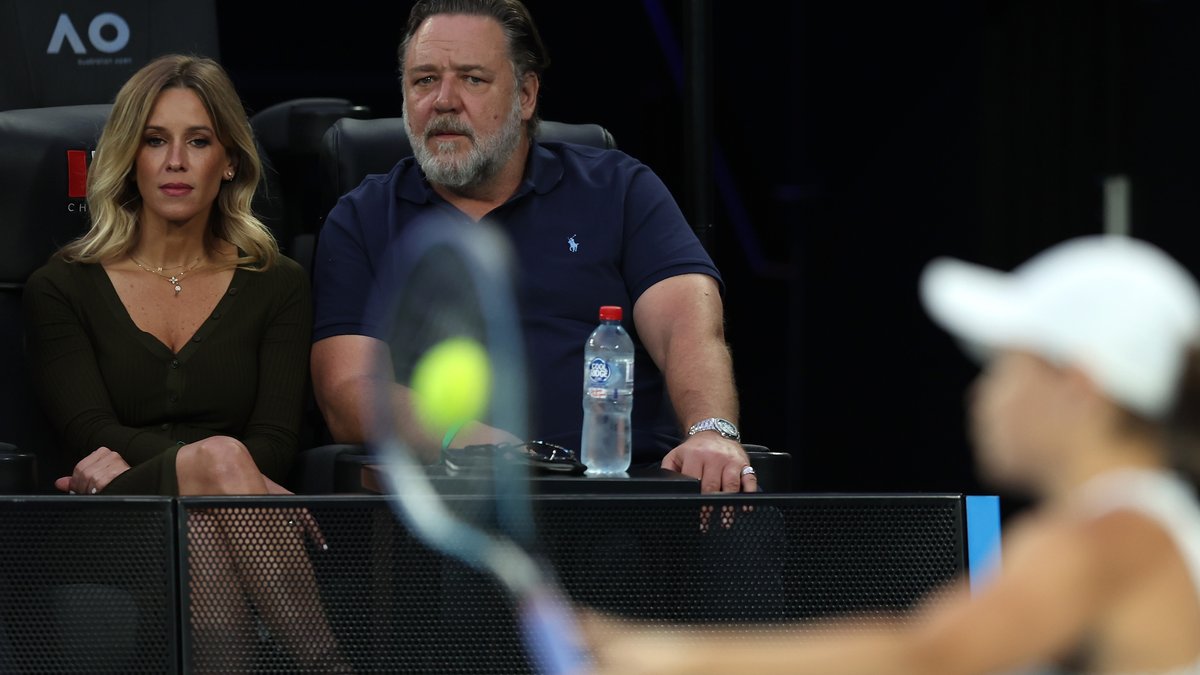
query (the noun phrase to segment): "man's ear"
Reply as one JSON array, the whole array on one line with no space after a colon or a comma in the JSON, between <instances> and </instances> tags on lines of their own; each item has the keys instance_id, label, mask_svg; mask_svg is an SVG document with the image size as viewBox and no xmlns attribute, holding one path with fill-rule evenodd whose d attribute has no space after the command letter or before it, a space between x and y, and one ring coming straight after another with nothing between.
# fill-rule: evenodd
<instances>
[{"instance_id":1,"label":"man's ear","mask_svg":"<svg viewBox=\"0 0 1200 675\"><path fill-rule=\"evenodd\" d=\"M519 90L522 120L527 121L531 119L535 114L539 91L540 91L540 79L536 73L528 72L522 78Z\"/></svg>"}]
</instances>

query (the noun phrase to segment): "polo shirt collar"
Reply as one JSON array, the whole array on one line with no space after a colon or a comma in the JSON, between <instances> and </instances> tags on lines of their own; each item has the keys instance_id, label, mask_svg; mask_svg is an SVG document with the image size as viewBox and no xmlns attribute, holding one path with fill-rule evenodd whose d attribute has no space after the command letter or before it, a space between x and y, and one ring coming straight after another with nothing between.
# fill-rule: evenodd
<instances>
[{"instance_id":1,"label":"polo shirt collar","mask_svg":"<svg viewBox=\"0 0 1200 675\"><path fill-rule=\"evenodd\" d=\"M399 173L397 188L397 194L401 199L418 204L426 204L432 202L436 194L428 182L414 157L410 156L400 161L395 170Z\"/></svg>"},{"instance_id":2,"label":"polo shirt collar","mask_svg":"<svg viewBox=\"0 0 1200 675\"><path fill-rule=\"evenodd\" d=\"M563 164L559 156L536 141L531 148L525 172L525 177L510 201L517 199L532 191L538 194L546 194L556 186L563 176ZM398 194L404 200L419 204L426 204L435 201L442 201L426 179L415 159L411 157L402 160L399 169L401 173Z\"/></svg>"},{"instance_id":3,"label":"polo shirt collar","mask_svg":"<svg viewBox=\"0 0 1200 675\"><path fill-rule=\"evenodd\" d=\"M545 194L551 191L562 179L564 171L561 157L541 144L535 142L532 147L529 161L526 167L525 177L515 196L519 196L527 192L531 189L538 194Z\"/></svg>"}]
</instances>

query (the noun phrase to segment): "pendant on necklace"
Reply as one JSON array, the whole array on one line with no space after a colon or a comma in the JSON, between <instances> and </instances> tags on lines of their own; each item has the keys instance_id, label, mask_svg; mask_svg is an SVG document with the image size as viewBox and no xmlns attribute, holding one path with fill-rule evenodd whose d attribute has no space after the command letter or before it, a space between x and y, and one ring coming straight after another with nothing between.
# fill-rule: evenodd
<instances>
[{"instance_id":1,"label":"pendant on necklace","mask_svg":"<svg viewBox=\"0 0 1200 675\"><path fill-rule=\"evenodd\" d=\"M175 276L172 276L167 280L174 285L174 292L177 297L181 291L181 286L179 282L179 278Z\"/></svg>"}]
</instances>

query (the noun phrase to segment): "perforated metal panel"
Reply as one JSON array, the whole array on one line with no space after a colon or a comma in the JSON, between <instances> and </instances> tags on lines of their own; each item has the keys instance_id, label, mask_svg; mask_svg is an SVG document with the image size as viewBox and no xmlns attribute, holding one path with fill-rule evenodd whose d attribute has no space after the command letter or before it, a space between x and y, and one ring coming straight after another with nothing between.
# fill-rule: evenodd
<instances>
[{"instance_id":1,"label":"perforated metal panel","mask_svg":"<svg viewBox=\"0 0 1200 675\"><path fill-rule=\"evenodd\" d=\"M380 497L246 500L180 499L184 669L271 672L334 672L509 673L530 671L530 663L519 638L514 606L493 579L427 549L404 530ZM903 612L963 570L962 500L955 497L870 498L856 497L733 497L720 499L690 497L541 497L534 504L545 557L552 562L567 594L578 604L642 619L727 624L776 623L836 615L868 616ZM465 498L454 500L457 508L476 511L481 504Z\"/></svg>"},{"instance_id":2,"label":"perforated metal panel","mask_svg":"<svg viewBox=\"0 0 1200 675\"><path fill-rule=\"evenodd\" d=\"M959 497L731 497L718 500L696 496L687 498L540 502L541 538L572 598L599 609L646 619L730 624L787 622L851 614L871 616L906 612L932 591L938 591L964 569L962 502Z\"/></svg>"},{"instance_id":3,"label":"perforated metal panel","mask_svg":"<svg viewBox=\"0 0 1200 675\"><path fill-rule=\"evenodd\" d=\"M0 500L0 637L0 673L137 673L158 674L175 671L177 661L177 622L173 503L169 499L126 499L66 496Z\"/></svg>"},{"instance_id":4,"label":"perforated metal panel","mask_svg":"<svg viewBox=\"0 0 1200 675\"><path fill-rule=\"evenodd\" d=\"M190 668L197 672L251 672L266 668L282 672L340 672L345 670L339 659L317 580L319 562L314 557L324 552L323 534L307 508L274 506L269 508L253 506L189 510L183 524L181 545L186 567L181 568L183 616L186 626L184 646L191 658Z\"/></svg>"}]
</instances>

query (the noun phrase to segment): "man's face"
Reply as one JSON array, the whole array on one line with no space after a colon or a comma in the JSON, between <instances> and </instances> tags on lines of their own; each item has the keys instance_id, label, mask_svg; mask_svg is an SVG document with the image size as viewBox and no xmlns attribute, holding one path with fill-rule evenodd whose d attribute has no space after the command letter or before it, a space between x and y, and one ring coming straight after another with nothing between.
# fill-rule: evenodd
<instances>
[{"instance_id":1,"label":"man's face","mask_svg":"<svg viewBox=\"0 0 1200 675\"><path fill-rule=\"evenodd\" d=\"M436 15L426 20L414 35L406 52L403 79L405 123L417 160L431 182L452 187L466 187L484 183L511 159L522 138L525 122L532 117L536 100L537 78L529 74L518 86L508 52L507 42L499 23L489 17L466 15Z\"/></svg>"}]
</instances>

